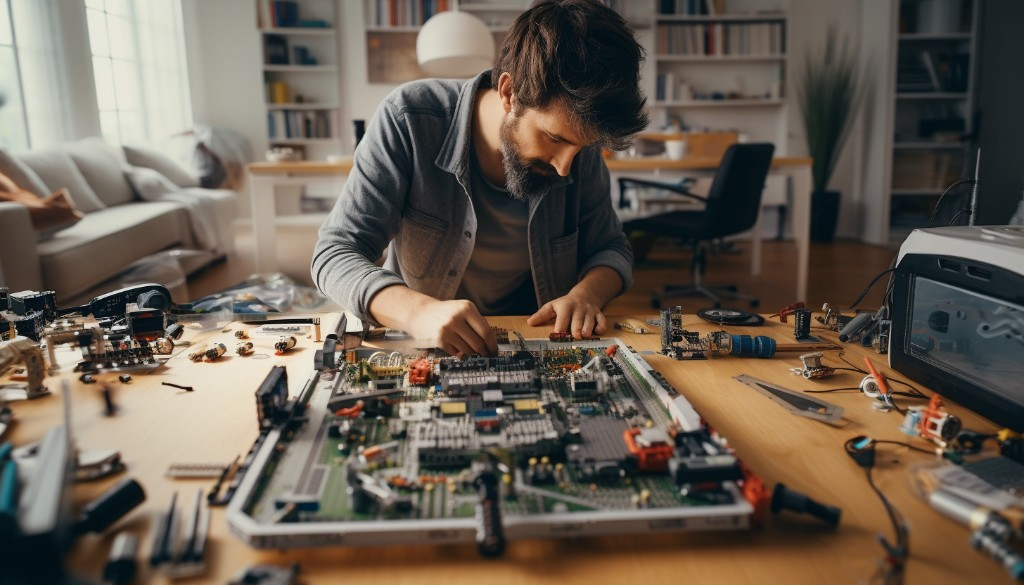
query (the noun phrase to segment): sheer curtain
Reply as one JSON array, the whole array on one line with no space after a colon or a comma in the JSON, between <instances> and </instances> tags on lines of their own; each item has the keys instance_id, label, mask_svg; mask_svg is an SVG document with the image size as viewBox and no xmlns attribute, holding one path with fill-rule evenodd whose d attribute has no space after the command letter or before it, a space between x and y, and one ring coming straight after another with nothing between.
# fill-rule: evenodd
<instances>
[{"instance_id":1,"label":"sheer curtain","mask_svg":"<svg viewBox=\"0 0 1024 585\"><path fill-rule=\"evenodd\" d=\"M113 143L136 142L157 142L192 127L192 117L184 52L184 40L180 0L85 0L92 63L101 128L106 139Z\"/></svg>"},{"instance_id":2,"label":"sheer curtain","mask_svg":"<svg viewBox=\"0 0 1024 585\"><path fill-rule=\"evenodd\" d=\"M63 69L61 35L57 33L56 15L61 0L0 0L0 88L6 95L6 104L0 111L0 145L16 149L43 147L67 140L68 116L67 100L72 99L66 87Z\"/></svg>"}]
</instances>

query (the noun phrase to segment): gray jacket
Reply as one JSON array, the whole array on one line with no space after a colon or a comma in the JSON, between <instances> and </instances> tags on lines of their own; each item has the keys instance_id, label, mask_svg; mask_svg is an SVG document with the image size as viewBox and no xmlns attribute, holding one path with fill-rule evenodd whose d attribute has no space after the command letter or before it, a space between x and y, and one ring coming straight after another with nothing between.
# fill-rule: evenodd
<instances>
[{"instance_id":1,"label":"gray jacket","mask_svg":"<svg viewBox=\"0 0 1024 585\"><path fill-rule=\"evenodd\" d=\"M371 299L381 289L399 283L443 301L454 298L473 251L477 226L469 180L474 99L478 88L490 86L490 71L466 81L432 79L412 82L398 87L381 103L354 155L354 167L330 215L320 229L311 268L313 280L322 292L365 322L375 323L368 310ZM586 271L599 265L613 268L624 281L623 293L632 285L633 254L611 204L608 170L597 147L586 147L574 160L568 181L530 204L528 230L530 259L538 306L566 294ZM389 255L382 269L376 263L390 243Z\"/></svg>"}]
</instances>

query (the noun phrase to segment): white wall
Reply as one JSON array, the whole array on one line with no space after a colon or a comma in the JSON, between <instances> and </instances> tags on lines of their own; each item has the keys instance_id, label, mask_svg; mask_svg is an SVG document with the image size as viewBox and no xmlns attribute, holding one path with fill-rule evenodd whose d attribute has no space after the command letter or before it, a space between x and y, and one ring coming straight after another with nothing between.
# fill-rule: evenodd
<instances>
[{"instance_id":1,"label":"white wall","mask_svg":"<svg viewBox=\"0 0 1024 585\"><path fill-rule=\"evenodd\" d=\"M267 146L264 113L262 104L261 47L256 25L255 4L252 0L183 0L183 19L185 31L186 51L195 122L232 129L241 133L249 139L256 154L265 152Z\"/></svg>"},{"instance_id":2,"label":"white wall","mask_svg":"<svg viewBox=\"0 0 1024 585\"><path fill-rule=\"evenodd\" d=\"M823 47L828 27L834 24L841 38L845 37L855 44L860 37L861 0L789 0L789 32L787 87L787 106L789 110L788 151L791 156L807 156L805 134L797 100L795 83L803 66L803 60L808 51L819 50ZM842 201L836 237L859 237L861 229L860 213L863 197L860 180L862 123L859 116L853 123L848 140L841 154L829 185L831 189L841 192Z\"/></svg>"}]
</instances>

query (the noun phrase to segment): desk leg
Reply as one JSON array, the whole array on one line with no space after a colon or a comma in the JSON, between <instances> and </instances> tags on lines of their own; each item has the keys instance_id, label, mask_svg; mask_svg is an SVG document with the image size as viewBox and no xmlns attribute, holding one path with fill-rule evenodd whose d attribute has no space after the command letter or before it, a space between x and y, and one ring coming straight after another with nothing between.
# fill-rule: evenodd
<instances>
[{"instance_id":1,"label":"desk leg","mask_svg":"<svg viewBox=\"0 0 1024 585\"><path fill-rule=\"evenodd\" d=\"M762 241L762 230L763 205L759 210L753 229L751 240L751 275L756 276L761 273Z\"/></svg>"},{"instance_id":2,"label":"desk leg","mask_svg":"<svg viewBox=\"0 0 1024 585\"><path fill-rule=\"evenodd\" d=\"M790 171L790 182L793 210L792 216L794 239L797 246L797 280L796 301L807 301L807 293L809 264L810 226L811 170L810 165L796 167Z\"/></svg>"},{"instance_id":3,"label":"desk leg","mask_svg":"<svg viewBox=\"0 0 1024 585\"><path fill-rule=\"evenodd\" d=\"M254 252L254 270L258 273L270 273L276 271L276 229L275 220L276 208L274 182L272 178L250 176L252 221Z\"/></svg>"}]
</instances>

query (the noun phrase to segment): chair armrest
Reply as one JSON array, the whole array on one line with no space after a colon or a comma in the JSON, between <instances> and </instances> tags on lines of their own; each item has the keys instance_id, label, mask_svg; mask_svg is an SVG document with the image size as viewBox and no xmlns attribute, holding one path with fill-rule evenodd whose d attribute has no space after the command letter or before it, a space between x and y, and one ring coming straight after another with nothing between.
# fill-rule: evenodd
<instances>
[{"instance_id":1,"label":"chair armrest","mask_svg":"<svg viewBox=\"0 0 1024 585\"><path fill-rule=\"evenodd\" d=\"M694 179L687 178L683 180L682 184L675 184L631 178L621 177L618 179L620 187L620 206L626 189L630 186L645 187L664 190L668 192L697 200L704 203L707 203L707 198L693 193L687 189L695 183Z\"/></svg>"},{"instance_id":2,"label":"chair armrest","mask_svg":"<svg viewBox=\"0 0 1024 585\"><path fill-rule=\"evenodd\" d=\"M27 207L18 203L0 202L0 285L8 287L12 292L27 290L39 290L43 289L41 266L36 243L36 236Z\"/></svg>"}]
</instances>

